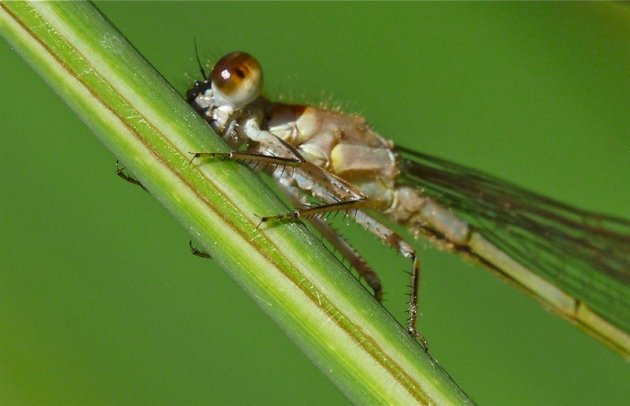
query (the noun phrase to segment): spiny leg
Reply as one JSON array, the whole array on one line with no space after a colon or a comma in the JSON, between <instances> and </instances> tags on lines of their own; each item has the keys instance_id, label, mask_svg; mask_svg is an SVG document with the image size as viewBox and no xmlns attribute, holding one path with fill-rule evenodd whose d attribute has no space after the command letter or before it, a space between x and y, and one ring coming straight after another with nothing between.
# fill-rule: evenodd
<instances>
[{"instance_id":1,"label":"spiny leg","mask_svg":"<svg viewBox=\"0 0 630 406\"><path fill-rule=\"evenodd\" d=\"M271 156L255 153L232 151L227 153L217 152L191 152L192 156L190 163L199 158L221 158L226 160L241 161L247 161L275 165L285 167L296 167L305 166L312 169L316 169L316 173L322 170L297 158L288 158ZM309 218L329 212L338 211L346 211L360 207L364 204L365 198L358 196L345 200L295 210L278 215L268 216L261 217L261 223L275 220L286 221L301 218Z\"/></svg>"},{"instance_id":2,"label":"spiny leg","mask_svg":"<svg viewBox=\"0 0 630 406\"><path fill-rule=\"evenodd\" d=\"M409 310L409 316L407 328L408 333L419 340L427 351L428 349L428 341L416 330L418 307L420 272L421 266L414 247L408 243L398 234L372 217L362 211L358 210L352 218L359 224L389 245L396 249L400 254L412 260L411 283L410 289Z\"/></svg>"},{"instance_id":3,"label":"spiny leg","mask_svg":"<svg viewBox=\"0 0 630 406\"><path fill-rule=\"evenodd\" d=\"M303 161L295 158L287 158L277 157L255 153L233 151L229 152L190 152L192 156L190 163L199 158L216 158L235 161L246 161L270 164L281 166L293 166L293 167L301 165Z\"/></svg>"},{"instance_id":4,"label":"spiny leg","mask_svg":"<svg viewBox=\"0 0 630 406\"><path fill-rule=\"evenodd\" d=\"M352 246L349 242L345 239L322 218L314 217L308 219L314 228L342 255L367 283L373 291L373 295L378 302L382 302L382 287L380 279L378 275ZM281 189L295 205L305 205L307 202L304 193L298 189L282 182L278 182Z\"/></svg>"},{"instance_id":5,"label":"spiny leg","mask_svg":"<svg viewBox=\"0 0 630 406\"><path fill-rule=\"evenodd\" d=\"M347 212L362 207L366 201L365 197L351 185L344 180L329 173L317 166L309 162L304 161L295 150L295 158L276 158L269 162L270 157L264 156L266 162L272 163L283 168L282 172L272 172L278 185L295 205L303 208L278 215L261 217L261 221L258 226L263 223L271 221L287 221L302 218L307 219L320 234L329 241L334 248L351 264L370 286L377 301L382 302L382 288L380 279L376 273L365 261L357 251L321 217L334 212ZM311 207L306 207L308 203L305 197L305 192L294 186L290 180L291 176L283 171L286 166L297 168L305 175L313 178L315 184L321 185L320 196L326 196L324 204ZM247 158L253 155L247 153ZM324 190L331 190L325 194Z\"/></svg>"},{"instance_id":6,"label":"spiny leg","mask_svg":"<svg viewBox=\"0 0 630 406\"><path fill-rule=\"evenodd\" d=\"M420 275L420 262L416 254L415 248L404 240L400 235L359 209L368 200L364 199L343 201L325 204L311 208L301 209L275 216L261 218L261 222L272 220L290 220L304 217L318 218L316 216L326 212L335 211L346 211L353 210L354 214L352 218L359 224L389 245L396 249L402 256L412 259L412 264L409 306L409 318L407 328L409 334L420 341L426 350L428 350L428 341L416 330L418 306L418 295Z\"/></svg>"},{"instance_id":7,"label":"spiny leg","mask_svg":"<svg viewBox=\"0 0 630 406\"><path fill-rule=\"evenodd\" d=\"M298 166L303 162L298 159L277 157L254 153L235 151L229 152L189 152L193 156L189 162L191 165L196 159L203 158L216 158L235 161L246 161L260 163L270 164L284 167L287 166ZM198 249L192 245L192 241L188 241L192 254L204 258L211 258L210 255ZM131 182L136 179L129 177ZM126 173L124 178L127 179ZM122 177L118 171L116 172ZM138 182L137 184L142 185Z\"/></svg>"},{"instance_id":8,"label":"spiny leg","mask_svg":"<svg viewBox=\"0 0 630 406\"><path fill-rule=\"evenodd\" d=\"M317 184L325 185L320 190L320 194L326 197L318 196L325 202L321 205L299 209L279 215L261 217L261 223L273 220L289 220L306 217L307 218L334 211L347 211L363 207L366 201L365 196L346 181L309 162L304 160L295 152L293 157L282 157L252 152L231 151L226 153L222 152L189 152L192 156L190 163L199 158L218 158L235 161L261 163L283 168L289 167L299 171L303 177L310 178L315 188ZM279 176L274 175L275 179L286 178L283 171Z\"/></svg>"},{"instance_id":9,"label":"spiny leg","mask_svg":"<svg viewBox=\"0 0 630 406\"><path fill-rule=\"evenodd\" d=\"M288 221L303 218L313 218L320 217L333 212L348 212L362 208L367 202L367 198L359 191L346 181L323 169L309 162L300 162L299 167L295 170L299 171L301 177L310 179L311 183L308 193L324 202L318 205L300 208L281 214L261 217L261 223L272 221ZM280 185L293 183L289 175L285 176L282 173L273 175ZM289 188L298 186L286 186Z\"/></svg>"},{"instance_id":10,"label":"spiny leg","mask_svg":"<svg viewBox=\"0 0 630 406\"><path fill-rule=\"evenodd\" d=\"M296 210L278 215L261 217L261 223L275 220L284 221L300 218L306 218L310 220L316 229L322 233L350 262L365 279L373 290L375 298L380 302L382 298L382 291L380 281L377 275L363 260L349 244L318 216L332 212L358 210L366 203L366 199L344 180L330 175L326 176L324 170L310 163L297 158L286 158L246 152L233 151L227 153L205 152L192 153L191 163L197 158L221 158L226 160L259 162L285 167L302 167L312 175L324 175L320 179L337 188L341 188L343 197L338 196L336 201L331 201L321 205ZM412 294L413 313L410 306L410 322L408 330L411 335L417 338L428 348L426 340L415 331L417 293ZM286 184L279 182L280 186L295 203L305 203ZM414 270L413 275L419 275L419 261L413 261L417 266ZM334 193L330 195L330 200L334 198ZM417 287L417 280L414 285Z\"/></svg>"},{"instance_id":11,"label":"spiny leg","mask_svg":"<svg viewBox=\"0 0 630 406\"><path fill-rule=\"evenodd\" d=\"M356 200L350 200L318 205L316 206L298 209L277 215L260 217L261 223L272 221L288 221L303 218L314 218L322 215L326 213L342 211L348 211L356 209L364 205L366 199L358 199Z\"/></svg>"},{"instance_id":12,"label":"spiny leg","mask_svg":"<svg viewBox=\"0 0 630 406\"><path fill-rule=\"evenodd\" d=\"M321 218L312 218L308 220L313 226L344 258L348 260L351 266L358 272L360 277L363 278L373 291L374 298L380 303L382 302L382 287L380 279L378 275L361 256L349 243L349 242Z\"/></svg>"},{"instance_id":13,"label":"spiny leg","mask_svg":"<svg viewBox=\"0 0 630 406\"><path fill-rule=\"evenodd\" d=\"M414 248L402 239L398 234L358 209L366 204L367 200L349 184L342 179L327 173L322 169L308 162L303 161L297 158L283 158L253 153L243 153L234 151L229 153L194 153L191 162L196 158L207 157L220 157L225 159L246 161L263 162L280 166L288 166L299 167L319 181L324 181L330 189L330 193L325 199L325 204L309 208L299 209L279 215L262 217L260 223L276 220L284 221L301 218L317 219L321 215L329 212L354 210L356 215L352 218L404 256L412 259L411 288L409 307L409 319L407 329L408 333L422 343L426 350L428 350L428 341L416 330L418 293L420 274L420 263ZM319 197L326 195L322 193ZM278 182L282 186L283 182Z\"/></svg>"}]
</instances>

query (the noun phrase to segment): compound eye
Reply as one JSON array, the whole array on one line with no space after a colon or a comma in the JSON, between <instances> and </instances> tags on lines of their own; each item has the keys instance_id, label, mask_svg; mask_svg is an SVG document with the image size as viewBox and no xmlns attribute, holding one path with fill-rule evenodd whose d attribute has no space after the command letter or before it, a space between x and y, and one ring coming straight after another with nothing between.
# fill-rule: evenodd
<instances>
[{"instance_id":1,"label":"compound eye","mask_svg":"<svg viewBox=\"0 0 630 406\"><path fill-rule=\"evenodd\" d=\"M263 85L263 77L262 70L257 60L252 56L244 52L232 52L221 58L214 67L210 75L215 101L219 104L224 104L229 105L235 108L240 108L254 101L260 95Z\"/></svg>"}]
</instances>

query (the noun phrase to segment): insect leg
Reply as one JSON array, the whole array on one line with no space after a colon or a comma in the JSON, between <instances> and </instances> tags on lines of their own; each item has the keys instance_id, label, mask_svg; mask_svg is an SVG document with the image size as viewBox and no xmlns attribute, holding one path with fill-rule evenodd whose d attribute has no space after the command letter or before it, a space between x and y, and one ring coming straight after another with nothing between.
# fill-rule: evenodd
<instances>
[{"instance_id":1,"label":"insect leg","mask_svg":"<svg viewBox=\"0 0 630 406\"><path fill-rule=\"evenodd\" d=\"M189 240L189 245L191 254L198 257L210 259L212 258L209 254L205 252L200 250L194 246L193 245L192 240Z\"/></svg>"},{"instance_id":2,"label":"insect leg","mask_svg":"<svg viewBox=\"0 0 630 406\"><path fill-rule=\"evenodd\" d=\"M288 158L278 157L256 153L246 152L232 151L227 153L221 152L191 152L192 156L190 163L199 158L216 158L235 161L248 161L284 166L292 166L294 167L299 166L304 162L296 158Z\"/></svg>"},{"instance_id":3,"label":"insect leg","mask_svg":"<svg viewBox=\"0 0 630 406\"><path fill-rule=\"evenodd\" d=\"M358 199L356 200L350 200L318 205L316 206L298 209L285 213L277 215L260 217L261 223L272 221L288 221L303 218L312 218L325 213L336 211L347 211L357 209L365 204L365 199Z\"/></svg>"},{"instance_id":4,"label":"insect leg","mask_svg":"<svg viewBox=\"0 0 630 406\"><path fill-rule=\"evenodd\" d=\"M321 218L312 218L308 220L320 234L329 241L332 246L345 258L349 261L350 265L353 267L372 289L374 298L380 303L382 300L382 287L380 279L378 275L352 246L349 242Z\"/></svg>"},{"instance_id":5,"label":"insect leg","mask_svg":"<svg viewBox=\"0 0 630 406\"><path fill-rule=\"evenodd\" d=\"M367 202L366 196L346 181L327 171L309 162L305 161L299 163L295 171L289 175L279 174L274 175L279 184L291 184L323 202L324 203L316 206L300 208L286 213L261 218L261 223L276 220L285 221L303 218L311 218L320 216L326 213L356 210L365 206Z\"/></svg>"},{"instance_id":6,"label":"insect leg","mask_svg":"<svg viewBox=\"0 0 630 406\"><path fill-rule=\"evenodd\" d=\"M382 302L382 287L380 279L378 275L352 246L335 230L322 218L314 217L308 219L312 226L342 255L367 283L373 291L373 295L378 302ZM277 182L281 189L297 207L299 205L303 206L307 204L304 194L300 192L298 188L294 187L282 182Z\"/></svg>"},{"instance_id":7,"label":"insect leg","mask_svg":"<svg viewBox=\"0 0 630 406\"><path fill-rule=\"evenodd\" d=\"M328 189L336 193L336 198L350 194L349 199L325 204L311 208L302 209L279 215L261 218L261 222L272 220L289 220L304 217L315 216L325 212L338 210L343 211L350 210L354 211L352 218L359 224L389 245L396 249L400 254L412 260L411 280L409 306L409 316L407 330L410 335L420 341L424 347L428 349L427 340L416 330L418 306L418 295L420 276L420 263L414 247L405 241L400 235L359 209L368 202L363 196L354 194L352 187L343 190L335 188ZM328 196L325 201L331 201L333 196L320 193L319 197L324 198Z\"/></svg>"},{"instance_id":8,"label":"insect leg","mask_svg":"<svg viewBox=\"0 0 630 406\"><path fill-rule=\"evenodd\" d=\"M134 177L128 174L125 168L121 166L118 160L117 160L115 164L116 166L116 175L122 179L130 183L138 186L144 190L147 191L147 189L143 186L141 182L139 181Z\"/></svg>"},{"instance_id":9,"label":"insect leg","mask_svg":"<svg viewBox=\"0 0 630 406\"><path fill-rule=\"evenodd\" d=\"M420 272L420 262L414 247L408 243L398 234L361 210L357 210L353 218L356 222L395 249L402 255L412 260L411 280L409 304L409 316L407 330L410 335L416 338L422 343L426 350L428 350L428 341L416 330L418 307Z\"/></svg>"}]
</instances>

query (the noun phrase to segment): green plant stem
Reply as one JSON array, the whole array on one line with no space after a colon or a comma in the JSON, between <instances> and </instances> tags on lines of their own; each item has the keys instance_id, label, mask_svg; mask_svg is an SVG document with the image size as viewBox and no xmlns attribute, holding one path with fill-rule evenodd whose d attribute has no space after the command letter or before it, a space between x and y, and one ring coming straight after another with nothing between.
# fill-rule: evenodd
<instances>
[{"instance_id":1,"label":"green plant stem","mask_svg":"<svg viewBox=\"0 0 630 406\"><path fill-rule=\"evenodd\" d=\"M130 46L122 35L89 3L2 3L0 7L0 30L5 37L157 199L163 204L194 237L258 302L350 399L359 404L425 404L429 403L456 404L472 402L427 353L396 323L316 240L298 223L257 229L258 220L254 213L276 213L287 210L250 170L229 162L190 163L189 151L226 151L227 147L189 107L178 93Z\"/></svg>"}]
</instances>

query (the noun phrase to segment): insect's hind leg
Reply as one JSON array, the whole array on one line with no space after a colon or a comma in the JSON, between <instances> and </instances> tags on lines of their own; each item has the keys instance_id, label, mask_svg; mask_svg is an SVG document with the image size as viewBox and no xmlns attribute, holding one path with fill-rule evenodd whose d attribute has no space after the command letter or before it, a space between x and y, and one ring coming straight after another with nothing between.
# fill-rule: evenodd
<instances>
[{"instance_id":1,"label":"insect's hind leg","mask_svg":"<svg viewBox=\"0 0 630 406\"><path fill-rule=\"evenodd\" d=\"M398 251L403 256L411 259L412 263L410 292L407 331L411 336L420 341L424 348L428 351L428 342L417 330L416 326L417 322L420 273L420 262L418 258L414 247L408 243L399 235L395 232L372 217L354 207L359 207L366 201L362 200L352 200L343 202L327 204L310 208L297 210L281 215L263 218L260 220L263 222L271 220L288 220L305 217L311 220L322 220L317 217L313 217L325 212L350 210L355 213L350 217L367 230ZM371 275L376 275L372 270ZM378 284L380 290L380 280Z\"/></svg>"},{"instance_id":2,"label":"insect's hind leg","mask_svg":"<svg viewBox=\"0 0 630 406\"><path fill-rule=\"evenodd\" d=\"M134 185L138 186L144 190L148 192L144 185L134 177L128 174L126 170L123 166L121 166L119 161L117 159L115 164L116 168L116 175L120 178Z\"/></svg>"},{"instance_id":3,"label":"insect's hind leg","mask_svg":"<svg viewBox=\"0 0 630 406\"><path fill-rule=\"evenodd\" d=\"M412 260L412 268L410 276L411 280L409 301L407 330L410 335L420 341L426 350L428 350L428 341L416 330L418 307L420 272L421 265L414 247L408 243L398 234L372 217L358 209L352 217L356 222L395 249L402 255Z\"/></svg>"},{"instance_id":4,"label":"insect's hind leg","mask_svg":"<svg viewBox=\"0 0 630 406\"><path fill-rule=\"evenodd\" d=\"M211 255L205 252L200 250L193 245L192 240L189 240L190 253L193 255L201 258L212 259Z\"/></svg>"}]
</instances>

